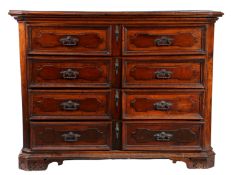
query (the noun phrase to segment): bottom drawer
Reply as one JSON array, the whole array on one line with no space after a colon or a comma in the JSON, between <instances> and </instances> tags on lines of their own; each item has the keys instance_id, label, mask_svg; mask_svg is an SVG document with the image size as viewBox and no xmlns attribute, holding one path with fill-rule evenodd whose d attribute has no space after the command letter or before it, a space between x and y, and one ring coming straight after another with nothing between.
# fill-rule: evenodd
<instances>
[{"instance_id":1,"label":"bottom drawer","mask_svg":"<svg viewBox=\"0 0 231 175\"><path fill-rule=\"evenodd\" d=\"M123 122L123 136L122 140L123 146L123 150L159 150L163 151L172 150L201 150L201 142L202 124L204 123L196 122L148 122Z\"/></svg>"},{"instance_id":2,"label":"bottom drawer","mask_svg":"<svg viewBox=\"0 0 231 175\"><path fill-rule=\"evenodd\" d=\"M111 150L111 133L112 129L111 126L111 122L99 122L101 123L93 122L31 122L31 149L34 150Z\"/></svg>"}]
</instances>

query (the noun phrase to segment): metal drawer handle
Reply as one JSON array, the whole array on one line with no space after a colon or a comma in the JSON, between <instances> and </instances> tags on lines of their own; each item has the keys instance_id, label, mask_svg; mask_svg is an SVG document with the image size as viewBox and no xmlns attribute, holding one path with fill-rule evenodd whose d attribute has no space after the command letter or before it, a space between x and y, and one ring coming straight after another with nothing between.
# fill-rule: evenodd
<instances>
[{"instance_id":1,"label":"metal drawer handle","mask_svg":"<svg viewBox=\"0 0 231 175\"><path fill-rule=\"evenodd\" d=\"M172 134L164 132L162 132L154 134L154 137L156 141L170 141L173 136Z\"/></svg>"},{"instance_id":2,"label":"metal drawer handle","mask_svg":"<svg viewBox=\"0 0 231 175\"><path fill-rule=\"evenodd\" d=\"M167 36L162 36L162 37L155 39L155 42L156 46L171 46L172 44L173 39L171 38L165 37Z\"/></svg>"},{"instance_id":3,"label":"metal drawer handle","mask_svg":"<svg viewBox=\"0 0 231 175\"><path fill-rule=\"evenodd\" d=\"M119 26L117 24L115 27L115 39L117 44L119 40L120 29L119 31Z\"/></svg>"},{"instance_id":4,"label":"metal drawer handle","mask_svg":"<svg viewBox=\"0 0 231 175\"><path fill-rule=\"evenodd\" d=\"M155 110L164 111L170 110L170 108L172 105L172 103L164 101L159 101L161 102L157 102L153 104Z\"/></svg>"},{"instance_id":5,"label":"metal drawer handle","mask_svg":"<svg viewBox=\"0 0 231 175\"><path fill-rule=\"evenodd\" d=\"M63 102L59 105L61 105L63 110L66 111L74 111L79 109L80 105L80 103L72 101L73 100L70 100Z\"/></svg>"},{"instance_id":6,"label":"metal drawer handle","mask_svg":"<svg viewBox=\"0 0 231 175\"><path fill-rule=\"evenodd\" d=\"M62 71L59 73L62 75L63 79L77 79L79 76L79 72L77 71L75 71L69 68L69 69Z\"/></svg>"},{"instance_id":7,"label":"metal drawer handle","mask_svg":"<svg viewBox=\"0 0 231 175\"><path fill-rule=\"evenodd\" d=\"M60 41L63 46L77 46L79 41L79 39L71 36L66 36L62 38L61 37Z\"/></svg>"},{"instance_id":8,"label":"metal drawer handle","mask_svg":"<svg viewBox=\"0 0 231 175\"><path fill-rule=\"evenodd\" d=\"M116 140L118 143L119 139L120 129L119 122L117 120L115 128Z\"/></svg>"},{"instance_id":9,"label":"metal drawer handle","mask_svg":"<svg viewBox=\"0 0 231 175\"><path fill-rule=\"evenodd\" d=\"M167 69L160 69L162 70L157 70L159 71L154 72L156 79L171 79L172 72L170 71L165 70Z\"/></svg>"},{"instance_id":10,"label":"metal drawer handle","mask_svg":"<svg viewBox=\"0 0 231 175\"><path fill-rule=\"evenodd\" d=\"M119 107L119 105L120 93L118 89L116 89L115 93L115 97L114 101L115 99L115 104L116 110L118 113Z\"/></svg>"},{"instance_id":11,"label":"metal drawer handle","mask_svg":"<svg viewBox=\"0 0 231 175\"><path fill-rule=\"evenodd\" d=\"M64 137L64 141L67 142L74 142L78 141L78 140L81 135L70 131L70 132L63 134L62 137Z\"/></svg>"},{"instance_id":12,"label":"metal drawer handle","mask_svg":"<svg viewBox=\"0 0 231 175\"><path fill-rule=\"evenodd\" d=\"M116 58L115 63L115 74L118 75L119 71L119 62L118 58Z\"/></svg>"}]
</instances>

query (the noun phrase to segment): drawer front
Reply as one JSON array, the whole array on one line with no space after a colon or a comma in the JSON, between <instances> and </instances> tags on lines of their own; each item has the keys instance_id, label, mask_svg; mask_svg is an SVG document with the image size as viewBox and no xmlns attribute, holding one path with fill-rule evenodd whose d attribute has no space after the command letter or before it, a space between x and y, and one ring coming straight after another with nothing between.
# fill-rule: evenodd
<instances>
[{"instance_id":1,"label":"drawer front","mask_svg":"<svg viewBox=\"0 0 231 175\"><path fill-rule=\"evenodd\" d=\"M32 150L52 150L50 151L57 150L111 150L111 136L112 128L110 122L99 122L101 123L93 122L31 122L31 146Z\"/></svg>"},{"instance_id":2,"label":"drawer front","mask_svg":"<svg viewBox=\"0 0 231 175\"><path fill-rule=\"evenodd\" d=\"M126 119L190 119L196 119L194 120L202 119L203 113L203 104L204 94L202 90L165 90L167 91L161 90L123 90L123 97L122 101L123 105L123 118Z\"/></svg>"},{"instance_id":3,"label":"drawer front","mask_svg":"<svg viewBox=\"0 0 231 175\"><path fill-rule=\"evenodd\" d=\"M63 54L74 55L72 54L79 55L111 55L111 26L71 26L67 27L56 25L58 26L29 26L29 53L34 54L32 53L38 54L42 53L49 54Z\"/></svg>"},{"instance_id":4,"label":"drawer front","mask_svg":"<svg viewBox=\"0 0 231 175\"><path fill-rule=\"evenodd\" d=\"M172 61L165 62L156 60L146 60L148 59L136 60L124 59L123 70L123 87L134 88L144 88L148 87L153 88L153 87L168 88L180 88L178 87L185 88L203 88L203 68L204 62L203 60L195 61L189 61L185 62L181 61L176 62Z\"/></svg>"},{"instance_id":5,"label":"drawer front","mask_svg":"<svg viewBox=\"0 0 231 175\"><path fill-rule=\"evenodd\" d=\"M70 119L111 119L111 90L84 90L74 91L70 90L66 91L45 91L39 90L41 91L30 91L30 110L31 108L30 114L32 119L65 119L63 120Z\"/></svg>"},{"instance_id":6,"label":"drawer front","mask_svg":"<svg viewBox=\"0 0 231 175\"><path fill-rule=\"evenodd\" d=\"M201 150L201 143L202 123L194 123L170 122L166 123L156 122L123 122L123 150L159 150L163 151L172 150Z\"/></svg>"},{"instance_id":7,"label":"drawer front","mask_svg":"<svg viewBox=\"0 0 231 175\"><path fill-rule=\"evenodd\" d=\"M29 86L33 88L34 87L79 87L111 87L111 78L112 64L111 59L96 59L98 60L93 60L59 61L46 61L30 60L29 65Z\"/></svg>"},{"instance_id":8,"label":"drawer front","mask_svg":"<svg viewBox=\"0 0 231 175\"><path fill-rule=\"evenodd\" d=\"M204 42L205 34L205 27L200 26L190 27L185 27L181 26L177 27L165 26L161 27L151 26L123 26L123 55L135 55L166 54L205 54L205 40Z\"/></svg>"}]
</instances>

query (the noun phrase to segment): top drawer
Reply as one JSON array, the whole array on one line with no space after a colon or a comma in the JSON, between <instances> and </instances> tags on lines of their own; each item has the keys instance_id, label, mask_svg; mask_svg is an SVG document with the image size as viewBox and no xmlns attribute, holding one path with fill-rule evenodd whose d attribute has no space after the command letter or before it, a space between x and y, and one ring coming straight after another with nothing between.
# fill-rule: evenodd
<instances>
[{"instance_id":1,"label":"top drawer","mask_svg":"<svg viewBox=\"0 0 231 175\"><path fill-rule=\"evenodd\" d=\"M85 55L111 55L111 26L64 26L55 26L29 26L29 54L52 54Z\"/></svg>"},{"instance_id":2,"label":"top drawer","mask_svg":"<svg viewBox=\"0 0 231 175\"><path fill-rule=\"evenodd\" d=\"M205 40L204 42L205 34L205 28L201 26L189 27L185 27L181 26L177 27L165 26L161 27L157 26L123 26L123 55L162 55L167 54L165 55L172 54L205 54Z\"/></svg>"}]
</instances>

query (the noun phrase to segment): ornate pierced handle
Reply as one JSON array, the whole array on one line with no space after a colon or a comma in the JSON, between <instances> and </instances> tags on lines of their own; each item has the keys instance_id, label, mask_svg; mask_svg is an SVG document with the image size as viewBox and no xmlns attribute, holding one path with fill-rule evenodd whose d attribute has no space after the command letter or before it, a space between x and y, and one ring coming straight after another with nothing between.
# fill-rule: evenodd
<instances>
[{"instance_id":1,"label":"ornate pierced handle","mask_svg":"<svg viewBox=\"0 0 231 175\"><path fill-rule=\"evenodd\" d=\"M164 101L159 101L161 102L157 102L153 104L155 110L164 111L170 110L170 108L172 105L172 103Z\"/></svg>"},{"instance_id":2,"label":"ornate pierced handle","mask_svg":"<svg viewBox=\"0 0 231 175\"><path fill-rule=\"evenodd\" d=\"M64 137L64 141L67 142L74 142L78 141L78 140L81 135L70 131L70 132L63 134L62 137Z\"/></svg>"},{"instance_id":3,"label":"ornate pierced handle","mask_svg":"<svg viewBox=\"0 0 231 175\"><path fill-rule=\"evenodd\" d=\"M155 72L154 72L156 80L157 79L171 79L172 72L170 71L165 70L167 69L162 69L160 70L159 70Z\"/></svg>"},{"instance_id":4,"label":"ornate pierced handle","mask_svg":"<svg viewBox=\"0 0 231 175\"><path fill-rule=\"evenodd\" d=\"M71 36L66 36L62 38L61 37L60 41L63 46L77 46L79 41L79 39Z\"/></svg>"},{"instance_id":5,"label":"ornate pierced handle","mask_svg":"<svg viewBox=\"0 0 231 175\"><path fill-rule=\"evenodd\" d=\"M156 46L171 46L172 44L172 40L174 39L170 38L167 37L163 36L162 36L162 37L155 39L155 42Z\"/></svg>"},{"instance_id":6,"label":"ornate pierced handle","mask_svg":"<svg viewBox=\"0 0 231 175\"><path fill-rule=\"evenodd\" d=\"M59 105L61 105L63 110L66 111L74 111L79 109L80 105L78 102L75 102L71 100L70 100L63 102Z\"/></svg>"},{"instance_id":7,"label":"ornate pierced handle","mask_svg":"<svg viewBox=\"0 0 231 175\"><path fill-rule=\"evenodd\" d=\"M154 134L154 137L156 141L170 141L173 136L172 134L164 132L162 132Z\"/></svg>"},{"instance_id":8,"label":"ornate pierced handle","mask_svg":"<svg viewBox=\"0 0 231 175\"><path fill-rule=\"evenodd\" d=\"M68 70L61 71L60 74L61 74L63 79L77 79L79 76L79 72L77 71L75 71L71 69L66 69Z\"/></svg>"}]
</instances>

